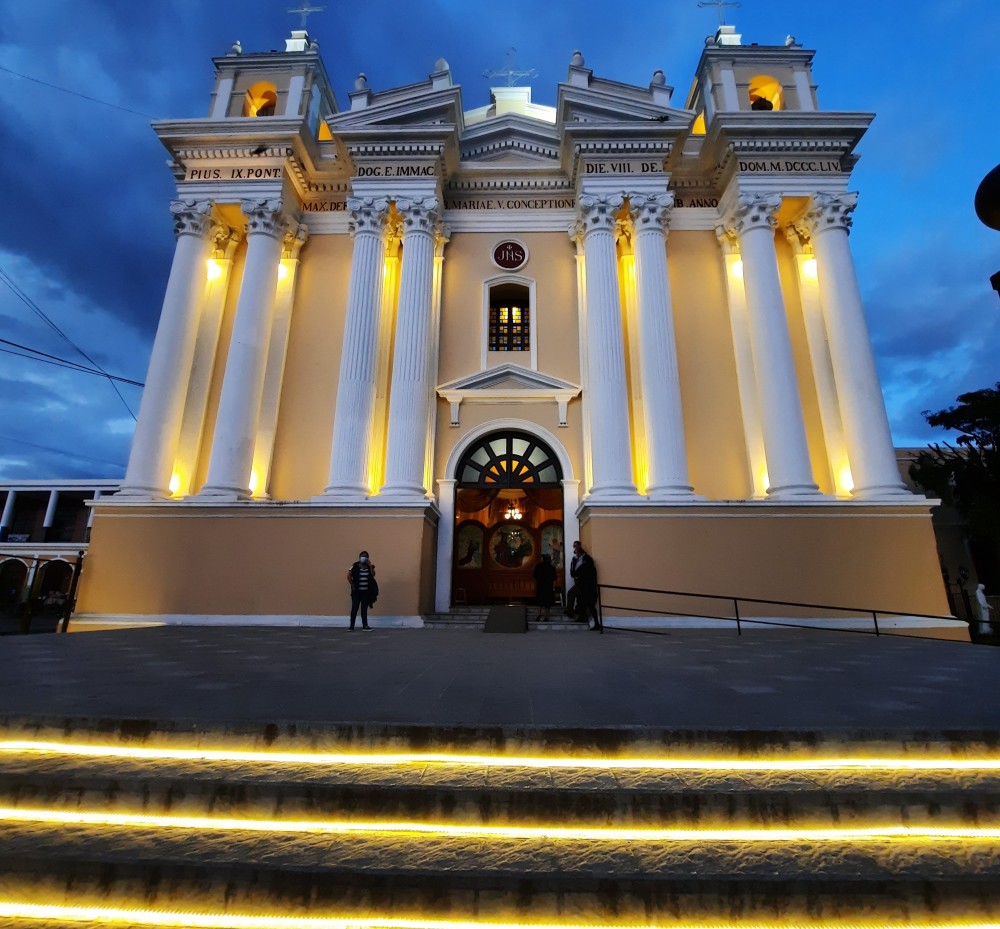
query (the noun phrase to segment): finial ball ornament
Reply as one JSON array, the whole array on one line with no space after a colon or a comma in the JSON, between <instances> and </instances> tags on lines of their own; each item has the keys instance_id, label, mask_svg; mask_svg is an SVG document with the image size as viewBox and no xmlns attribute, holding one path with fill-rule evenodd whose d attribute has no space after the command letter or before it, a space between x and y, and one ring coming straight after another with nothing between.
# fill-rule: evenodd
<instances>
[{"instance_id":1,"label":"finial ball ornament","mask_svg":"<svg viewBox=\"0 0 1000 929\"><path fill-rule=\"evenodd\" d=\"M575 50L572 55L570 64L574 67L583 67L585 62L581 51Z\"/></svg>"},{"instance_id":2,"label":"finial ball ornament","mask_svg":"<svg viewBox=\"0 0 1000 929\"><path fill-rule=\"evenodd\" d=\"M976 213L981 222L990 228L1000 231L1000 165L998 165L985 176L976 192L974 204Z\"/></svg>"}]
</instances>

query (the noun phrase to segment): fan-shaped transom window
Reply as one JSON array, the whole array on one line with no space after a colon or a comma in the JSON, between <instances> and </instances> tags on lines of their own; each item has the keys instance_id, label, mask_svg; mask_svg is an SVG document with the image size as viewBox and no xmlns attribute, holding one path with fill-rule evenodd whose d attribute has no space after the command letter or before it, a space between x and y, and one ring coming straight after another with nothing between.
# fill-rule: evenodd
<instances>
[{"instance_id":1,"label":"fan-shaped transom window","mask_svg":"<svg viewBox=\"0 0 1000 929\"><path fill-rule=\"evenodd\" d=\"M457 479L460 485L510 487L523 485L558 484L562 479L561 466L549 448L527 432L492 433L468 449L460 461L457 471Z\"/></svg>"}]
</instances>

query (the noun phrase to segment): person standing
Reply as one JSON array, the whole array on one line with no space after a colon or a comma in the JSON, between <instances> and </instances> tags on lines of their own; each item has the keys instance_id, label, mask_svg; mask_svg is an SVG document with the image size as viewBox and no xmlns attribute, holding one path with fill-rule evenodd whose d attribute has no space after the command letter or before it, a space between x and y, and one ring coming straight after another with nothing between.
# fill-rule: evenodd
<instances>
[{"instance_id":1,"label":"person standing","mask_svg":"<svg viewBox=\"0 0 1000 929\"><path fill-rule=\"evenodd\" d=\"M541 555L541 560L535 567L533 571L535 586L536 602L540 609L539 621L546 622L550 619L550 610L554 600L554 586L557 575L556 570L552 563L551 556L547 553Z\"/></svg>"},{"instance_id":2,"label":"person standing","mask_svg":"<svg viewBox=\"0 0 1000 929\"><path fill-rule=\"evenodd\" d=\"M368 622L368 609L373 597L373 593L377 590L375 578L375 566L370 560L368 551L361 551L358 560L352 565L347 574L351 592L350 630L354 630L357 615L360 609L362 624L362 628L366 630L370 629Z\"/></svg>"},{"instance_id":3,"label":"person standing","mask_svg":"<svg viewBox=\"0 0 1000 929\"><path fill-rule=\"evenodd\" d=\"M573 557L570 563L570 575L574 582L567 593L565 613L579 622L585 622L589 613L591 618L590 628L596 628L597 579L596 566L592 558L583 548L579 541L574 541L573 546Z\"/></svg>"}]
</instances>

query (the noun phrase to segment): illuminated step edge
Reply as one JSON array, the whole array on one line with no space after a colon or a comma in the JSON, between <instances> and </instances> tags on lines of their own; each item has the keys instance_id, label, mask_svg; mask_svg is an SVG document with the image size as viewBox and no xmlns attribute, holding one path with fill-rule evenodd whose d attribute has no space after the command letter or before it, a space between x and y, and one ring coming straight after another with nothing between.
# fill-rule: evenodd
<instances>
[{"instance_id":1,"label":"illuminated step edge","mask_svg":"<svg viewBox=\"0 0 1000 929\"><path fill-rule=\"evenodd\" d=\"M213 913L179 912L125 908L81 907L45 905L0 901L0 919L42 921L50 923L112 925L139 927L176 927L180 929L627 929L641 924L498 922L481 922L466 920L405 919L359 916L332 917L328 916L302 917L274 915L244 915ZM899 923L867 921L856 921L748 923L724 922L668 922L656 924L642 924L643 929L1000 929L1000 922L953 922Z\"/></svg>"},{"instance_id":2,"label":"illuminated step edge","mask_svg":"<svg viewBox=\"0 0 1000 929\"><path fill-rule=\"evenodd\" d=\"M235 831L277 834L324 834L337 835L384 834L483 839L532 839L556 841L667 842L856 842L891 839L931 841L1000 841L1000 828L986 828L883 825L858 828L787 828L701 829L593 828L550 826L510 826L468 825L449 823L321 821L181 816L10 808L0 808L0 822L54 825L75 825L186 830Z\"/></svg>"},{"instance_id":3,"label":"illuminated step edge","mask_svg":"<svg viewBox=\"0 0 1000 929\"><path fill-rule=\"evenodd\" d=\"M426 752L377 753L337 752L293 752L223 749L143 747L26 740L0 740L0 755L29 755L120 759L150 761L200 761L323 766L398 766L440 764L467 766L545 769L684 771L720 771L724 772L757 771L789 772L851 770L934 771L1000 771L1000 758L990 757L962 758L930 757L806 757L794 759L682 758L598 758L563 756L519 756Z\"/></svg>"}]
</instances>

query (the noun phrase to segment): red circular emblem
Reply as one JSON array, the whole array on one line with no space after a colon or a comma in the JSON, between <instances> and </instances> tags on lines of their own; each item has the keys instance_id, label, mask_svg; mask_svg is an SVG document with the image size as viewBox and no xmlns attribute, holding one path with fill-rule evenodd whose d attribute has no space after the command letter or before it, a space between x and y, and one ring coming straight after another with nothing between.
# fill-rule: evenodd
<instances>
[{"instance_id":1,"label":"red circular emblem","mask_svg":"<svg viewBox=\"0 0 1000 929\"><path fill-rule=\"evenodd\" d=\"M503 270L515 270L523 266L527 260L527 253L525 247L516 241L509 240L498 243L494 248L492 257L495 264Z\"/></svg>"}]
</instances>

